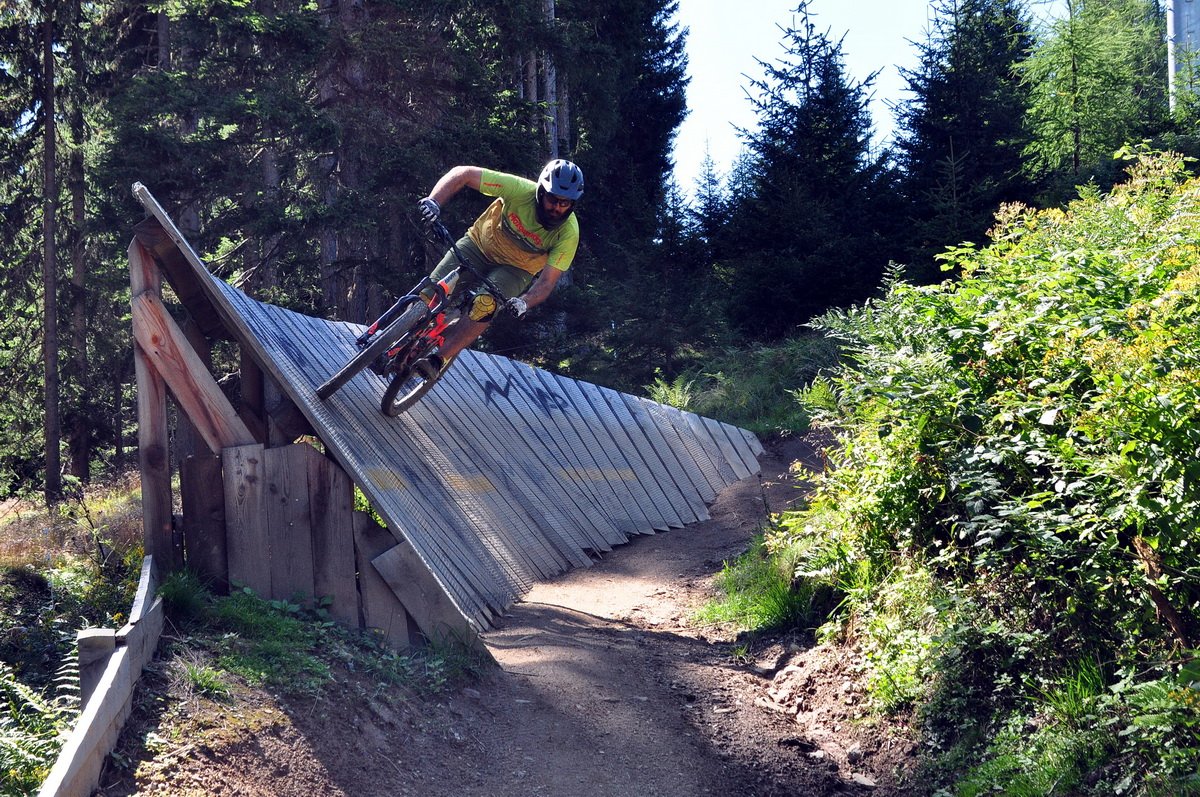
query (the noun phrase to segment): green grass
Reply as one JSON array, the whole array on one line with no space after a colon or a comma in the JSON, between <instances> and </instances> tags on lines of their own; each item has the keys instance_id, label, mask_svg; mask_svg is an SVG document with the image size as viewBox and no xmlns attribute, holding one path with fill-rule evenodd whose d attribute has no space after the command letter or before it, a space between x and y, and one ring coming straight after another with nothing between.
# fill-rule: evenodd
<instances>
[{"instance_id":1,"label":"green grass","mask_svg":"<svg viewBox=\"0 0 1200 797\"><path fill-rule=\"evenodd\" d=\"M833 340L809 334L772 345L757 345L747 348L722 350L709 353L704 365L671 376L658 372L654 382L644 389L652 400L739 426L764 435L786 432L801 432L809 428L810 416L798 398L798 392L838 360L838 346Z\"/></svg>"},{"instance_id":2,"label":"green grass","mask_svg":"<svg viewBox=\"0 0 1200 797\"><path fill-rule=\"evenodd\" d=\"M811 629L821 622L828 607L822 599L825 593L814 584L794 581L794 564L784 557L769 554L763 535L758 535L747 552L730 562L726 562L716 584L722 593L721 597L704 605L694 614L694 620L701 624L729 626L739 631L760 632L774 629L798 627Z\"/></svg>"},{"instance_id":3,"label":"green grass","mask_svg":"<svg viewBox=\"0 0 1200 797\"><path fill-rule=\"evenodd\" d=\"M442 640L410 653L400 653L370 633L348 629L329 620L320 604L309 610L294 602L262 599L246 588L222 597L211 594L195 576L185 571L168 576L159 590L170 613L186 634L178 647L180 651L204 651L211 659L187 674L197 685L219 690L233 680L290 694L319 694L341 666L371 673L381 685L402 684L417 693L436 693L451 683L471 675L482 665L475 653L451 640Z\"/></svg>"}]
</instances>

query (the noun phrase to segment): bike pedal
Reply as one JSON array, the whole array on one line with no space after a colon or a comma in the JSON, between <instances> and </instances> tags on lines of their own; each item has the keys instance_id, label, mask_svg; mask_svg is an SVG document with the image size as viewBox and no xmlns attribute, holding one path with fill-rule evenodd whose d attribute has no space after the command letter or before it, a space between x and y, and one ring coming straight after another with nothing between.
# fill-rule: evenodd
<instances>
[{"instance_id":1,"label":"bike pedal","mask_svg":"<svg viewBox=\"0 0 1200 797\"><path fill-rule=\"evenodd\" d=\"M388 363L388 359L386 355L381 355L368 365L368 369L377 375L382 376L386 375Z\"/></svg>"}]
</instances>

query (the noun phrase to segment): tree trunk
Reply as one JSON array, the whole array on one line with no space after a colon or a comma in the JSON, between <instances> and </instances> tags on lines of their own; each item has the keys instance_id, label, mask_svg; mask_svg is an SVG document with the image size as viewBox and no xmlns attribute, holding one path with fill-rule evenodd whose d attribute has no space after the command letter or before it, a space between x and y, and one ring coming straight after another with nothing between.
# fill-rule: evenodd
<instances>
[{"instance_id":1,"label":"tree trunk","mask_svg":"<svg viewBox=\"0 0 1200 797\"><path fill-rule=\"evenodd\" d=\"M57 192L55 164L56 146L54 80L53 19L48 8L47 17L43 22L43 95L42 100L44 128L43 179L43 247L44 327L43 353L45 374L45 499L48 505L61 498L62 491L60 455L61 429L59 414L58 339L56 297L57 288L55 239L56 233L55 215Z\"/></svg>"},{"instance_id":2,"label":"tree trunk","mask_svg":"<svg viewBox=\"0 0 1200 797\"><path fill-rule=\"evenodd\" d=\"M546 54L544 60L543 78L544 82L543 95L547 104L544 113L544 130L548 146L550 159L559 158L559 135L557 123L558 117L557 79L553 59L550 54ZM547 26L553 29L555 17L555 0L543 0L543 9Z\"/></svg>"},{"instance_id":3,"label":"tree trunk","mask_svg":"<svg viewBox=\"0 0 1200 797\"><path fill-rule=\"evenodd\" d=\"M557 125L557 133L560 151L563 157L571 158L572 153L570 142L570 123L569 100L567 74L562 71L557 71L557 77L558 89L556 109Z\"/></svg>"},{"instance_id":4,"label":"tree trunk","mask_svg":"<svg viewBox=\"0 0 1200 797\"><path fill-rule=\"evenodd\" d=\"M536 53L531 52L526 55L524 71L524 92L526 101L530 103L533 109L531 122L533 130L537 130L540 126L539 111L536 105L539 101L538 84L538 63Z\"/></svg>"},{"instance_id":5,"label":"tree trunk","mask_svg":"<svg viewBox=\"0 0 1200 797\"><path fill-rule=\"evenodd\" d=\"M84 231L86 216L86 194L83 147L86 134L83 114L84 90L80 82L84 73L83 45L80 37L76 34L71 41L71 63L76 78L75 93L71 106L71 125L72 145L68 178L72 212L71 249L72 273L71 281L72 315L71 344L72 376L78 387L79 403L72 411L69 427L70 473L84 482L88 481L90 469L91 441L89 411L85 397L91 395L87 351L87 290ZM72 0L71 13L74 28L78 31L81 14L80 0Z\"/></svg>"}]
</instances>

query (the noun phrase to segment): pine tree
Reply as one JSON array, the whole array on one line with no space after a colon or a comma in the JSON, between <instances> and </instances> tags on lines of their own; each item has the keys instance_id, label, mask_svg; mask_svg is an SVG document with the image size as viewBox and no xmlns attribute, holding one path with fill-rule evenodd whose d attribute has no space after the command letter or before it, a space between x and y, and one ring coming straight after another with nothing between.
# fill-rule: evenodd
<instances>
[{"instance_id":1,"label":"pine tree","mask_svg":"<svg viewBox=\"0 0 1200 797\"><path fill-rule=\"evenodd\" d=\"M1029 125L1034 138L1026 150L1032 174L1044 178L1062 174L1071 186L1099 173L1104 174L1114 152L1124 145L1155 136L1166 128L1168 116L1164 12L1156 0L1066 0L1066 14L1048 28L1020 69L1030 93Z\"/></svg>"},{"instance_id":2,"label":"pine tree","mask_svg":"<svg viewBox=\"0 0 1200 797\"><path fill-rule=\"evenodd\" d=\"M992 224L994 213L1002 202L1030 200L1033 188L1023 172L1023 152L1030 140L1025 128L1026 92L1016 68L1033 44L1029 26L1018 0L941 0L934 8L936 14L925 42L920 45L920 66L913 70L902 70L913 98L897 105L898 134L896 148L911 225L905 261L909 266L906 275L918 281L937 281L940 273L932 259L941 249L967 241L979 242Z\"/></svg>"},{"instance_id":3,"label":"pine tree","mask_svg":"<svg viewBox=\"0 0 1200 797\"><path fill-rule=\"evenodd\" d=\"M738 325L752 334L767 338L792 332L814 315L830 307L862 300L876 288L888 260L884 242L889 221L880 211L891 189L886 161L872 155L868 91L874 76L858 84L847 77L840 43L814 28L806 1L798 6L799 24L783 30L784 56L774 63L759 60L765 75L751 82L759 127L742 133L749 151L747 160L736 168L731 185L734 206L727 235L730 308L736 308Z\"/></svg>"}]
</instances>

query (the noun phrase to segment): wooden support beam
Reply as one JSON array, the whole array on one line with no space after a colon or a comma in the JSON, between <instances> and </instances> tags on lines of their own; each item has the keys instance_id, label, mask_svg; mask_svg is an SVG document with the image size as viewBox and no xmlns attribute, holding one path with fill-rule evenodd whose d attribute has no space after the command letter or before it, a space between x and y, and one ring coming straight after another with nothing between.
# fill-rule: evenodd
<instances>
[{"instance_id":1,"label":"wooden support beam","mask_svg":"<svg viewBox=\"0 0 1200 797\"><path fill-rule=\"evenodd\" d=\"M145 553L152 556L167 573L182 566L182 549L173 532L171 479L169 453L169 427L166 403L166 385L140 346L134 345L134 358L137 387L138 451L142 488L143 531ZM152 259L142 246L135 241L128 248L132 295L154 294L161 289L161 278Z\"/></svg>"},{"instance_id":2,"label":"wooden support beam","mask_svg":"<svg viewBox=\"0 0 1200 797\"><path fill-rule=\"evenodd\" d=\"M257 442L236 412L159 298L151 292L132 297L134 334L139 346L143 349L212 452L220 453L222 449Z\"/></svg>"},{"instance_id":3,"label":"wooden support beam","mask_svg":"<svg viewBox=\"0 0 1200 797\"><path fill-rule=\"evenodd\" d=\"M406 608L372 565L373 559L396 544L396 539L390 532L378 525L367 512L354 511L354 535L364 627L378 631L395 649L404 650L410 647L409 615Z\"/></svg>"},{"instance_id":4,"label":"wooden support beam","mask_svg":"<svg viewBox=\"0 0 1200 797\"><path fill-rule=\"evenodd\" d=\"M240 345L239 389L240 399L238 410L240 416L258 440L262 442L267 442L267 431L264 389L264 374L261 368L249 354L247 345Z\"/></svg>"},{"instance_id":5,"label":"wooden support beam","mask_svg":"<svg viewBox=\"0 0 1200 797\"><path fill-rule=\"evenodd\" d=\"M371 560L373 567L406 609L426 638L439 644L454 644L486 653L478 632L452 602L407 541L402 541L380 553Z\"/></svg>"}]
</instances>

